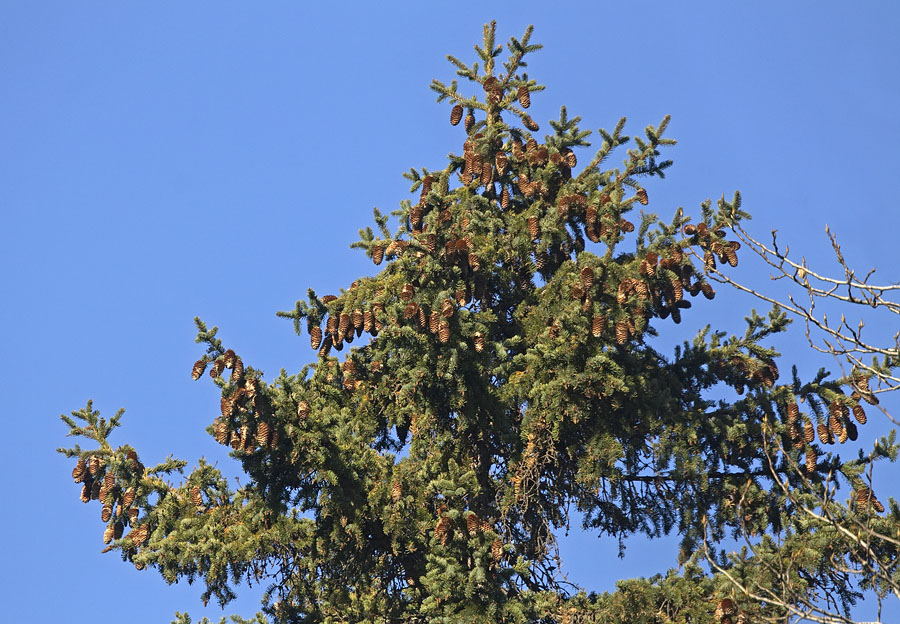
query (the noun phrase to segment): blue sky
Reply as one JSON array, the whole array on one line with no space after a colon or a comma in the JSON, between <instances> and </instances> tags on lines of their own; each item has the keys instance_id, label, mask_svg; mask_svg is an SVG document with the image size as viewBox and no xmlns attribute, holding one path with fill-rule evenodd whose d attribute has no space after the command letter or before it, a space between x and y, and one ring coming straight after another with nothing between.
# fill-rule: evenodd
<instances>
[{"instance_id":1,"label":"blue sky","mask_svg":"<svg viewBox=\"0 0 900 624\"><path fill-rule=\"evenodd\" d=\"M753 233L764 238L772 228L813 264L830 260L824 224L837 232L852 265L878 268L883 282L899 281L894 244L900 220L900 157L892 144L900 135L899 6L885 1L851 5L836 2L548 3L250 3L0 2L0 259L3 263L2 374L12 471L0 523L5 559L0 587L8 620L88 622L99 613L129 613L136 622L168 622L175 610L219 617L219 607L201 608L199 586L167 586L155 572L139 573L102 549L99 508L81 504L69 476L72 465L54 450L68 441L58 415L82 407L89 397L106 415L127 408L116 442L135 444L149 465L171 453L192 463L204 455L231 471L231 461L204 431L219 407L213 386L190 382L189 367L202 351L194 342L194 315L220 327L220 336L270 379L283 367L293 372L315 356L287 321L275 318L309 288L331 293L375 269L360 251L348 249L376 206L388 213L410 194L401 173L411 166L438 168L462 143L462 129L449 126L447 105L435 103L429 82L454 78L445 54L471 59L484 22L495 19L503 42L535 23L534 40L546 46L530 61L529 74L549 88L533 97L532 116L545 126L563 104L589 128L610 127L627 114L632 135L671 113L670 136L678 138L667 180L649 182L650 208L668 218L679 205L696 215L700 201L741 189ZM610 589L617 578L662 572L674 562L674 541L630 540L625 559L616 559L616 542L574 531L561 543L571 578L591 589ZM755 301L725 293L680 326L665 325L664 344L676 344L708 321L738 332ZM798 328L776 344L807 374L834 363L811 352ZM771 290L766 271L745 257L735 276ZM258 606L255 587L226 610L249 616ZM888 428L884 418L872 418L859 439L865 445ZM896 495L896 466L884 468L879 496ZM897 324L886 318L870 330L893 335Z\"/></svg>"}]
</instances>

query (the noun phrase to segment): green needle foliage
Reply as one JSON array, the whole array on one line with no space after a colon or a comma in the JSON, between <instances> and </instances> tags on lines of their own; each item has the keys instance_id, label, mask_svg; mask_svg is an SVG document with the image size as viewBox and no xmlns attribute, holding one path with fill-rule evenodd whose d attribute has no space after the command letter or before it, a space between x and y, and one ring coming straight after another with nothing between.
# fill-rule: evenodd
<instances>
[{"instance_id":1,"label":"green needle foliage","mask_svg":"<svg viewBox=\"0 0 900 624\"><path fill-rule=\"evenodd\" d=\"M845 462L821 449L834 438L854 437L859 396L842 392L860 379L779 380L777 355L764 341L789 323L781 312L747 316L747 332L737 337L707 328L668 357L651 347L646 338L673 331L695 302L715 306L705 267L736 263L739 245L726 239L729 226L746 217L739 198L704 203L694 224L680 210L667 221L634 209L651 201L640 180L664 175L667 117L636 138L624 135L625 119L600 134L600 147L579 171L577 162L590 134L563 108L544 136L527 112L531 96L544 88L524 73L532 29L510 42L505 63L491 23L472 66L450 56L464 84L432 82L465 141L443 168L406 173L417 200L401 202L395 231L376 209L377 233L366 227L357 243L383 269L331 297L314 293L285 313L318 351L316 363L267 382L198 319L198 341L207 347L192 376L208 374L221 390L221 414L207 429L241 464L248 484L233 491L216 468L203 462L177 486L163 478L187 465L172 458L148 470L131 446L112 447L108 439L121 414L106 422L89 405L62 420L92 445L60 450L78 461L73 476L86 500L101 501L107 547L138 568L156 568L166 580L204 581L203 601L229 602L241 580L268 585L258 622L718 622L751 616L784 617L786 608L738 591L735 582L776 584L770 564L791 548L806 554L788 574L811 600L835 599L845 609L858 596L834 559L873 554L796 511L841 482L861 491L871 461L898 454L892 437L875 454ZM664 576L620 582L617 591L603 596L567 592L553 538L577 509L588 531L610 537L681 535L680 567ZM851 508L831 498L831 513L876 519L888 536L900 512L893 503L886 518L871 491ZM743 534L762 539L759 555L715 553L715 543ZM706 544L722 571L705 571L697 562ZM885 540L877 557L896 557L896 547ZM616 151L625 157L620 166L607 165ZM808 438L817 425L823 444Z\"/></svg>"}]
</instances>

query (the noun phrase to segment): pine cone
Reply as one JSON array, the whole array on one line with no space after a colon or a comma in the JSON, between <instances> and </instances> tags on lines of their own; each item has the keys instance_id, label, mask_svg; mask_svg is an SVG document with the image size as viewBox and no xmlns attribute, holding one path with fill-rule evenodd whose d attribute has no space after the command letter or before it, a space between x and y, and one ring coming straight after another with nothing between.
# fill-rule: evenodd
<instances>
[{"instance_id":1,"label":"pine cone","mask_svg":"<svg viewBox=\"0 0 900 624\"><path fill-rule=\"evenodd\" d=\"M595 276L593 268L586 266L581 269L580 274L582 284L585 291L589 291L592 287L594 283L594 278Z\"/></svg>"},{"instance_id":2,"label":"pine cone","mask_svg":"<svg viewBox=\"0 0 900 624\"><path fill-rule=\"evenodd\" d=\"M89 480L84 483L81 491L80 498L83 503L88 503L91 499L91 491L93 482Z\"/></svg>"},{"instance_id":3,"label":"pine cone","mask_svg":"<svg viewBox=\"0 0 900 624\"><path fill-rule=\"evenodd\" d=\"M817 428L818 435L820 440L822 444L834 444L834 438L831 432L827 426L823 423L818 423Z\"/></svg>"},{"instance_id":4,"label":"pine cone","mask_svg":"<svg viewBox=\"0 0 900 624\"><path fill-rule=\"evenodd\" d=\"M468 254L468 263L470 268L474 271L478 271L480 268L480 261L478 257L473 251Z\"/></svg>"},{"instance_id":5,"label":"pine cone","mask_svg":"<svg viewBox=\"0 0 900 624\"><path fill-rule=\"evenodd\" d=\"M510 197L509 190L504 186L501 192L500 203L502 209L505 210L509 208Z\"/></svg>"},{"instance_id":6,"label":"pine cone","mask_svg":"<svg viewBox=\"0 0 900 624\"><path fill-rule=\"evenodd\" d=\"M466 114L465 119L464 125L466 132L470 132L475 123L475 119L473 114L471 111Z\"/></svg>"},{"instance_id":7,"label":"pine cone","mask_svg":"<svg viewBox=\"0 0 900 624\"><path fill-rule=\"evenodd\" d=\"M351 325L351 319L349 314L342 312L339 316L337 334L340 338L346 335L348 329Z\"/></svg>"},{"instance_id":8,"label":"pine cone","mask_svg":"<svg viewBox=\"0 0 900 624\"><path fill-rule=\"evenodd\" d=\"M526 109L530 107L530 91L526 85L520 85L517 90L517 97L519 102L522 107Z\"/></svg>"},{"instance_id":9,"label":"pine cone","mask_svg":"<svg viewBox=\"0 0 900 624\"><path fill-rule=\"evenodd\" d=\"M242 379L244 375L244 366L240 358L236 358L229 381L230 385L235 385L239 383Z\"/></svg>"},{"instance_id":10,"label":"pine cone","mask_svg":"<svg viewBox=\"0 0 900 624\"><path fill-rule=\"evenodd\" d=\"M196 381L202 376L205 371L207 365L207 361L204 357L195 362L193 366L191 375L192 379Z\"/></svg>"},{"instance_id":11,"label":"pine cone","mask_svg":"<svg viewBox=\"0 0 900 624\"><path fill-rule=\"evenodd\" d=\"M858 404L853 405L851 409L854 417L860 425L864 425L867 421L867 417L865 412L863 408Z\"/></svg>"},{"instance_id":12,"label":"pine cone","mask_svg":"<svg viewBox=\"0 0 900 624\"><path fill-rule=\"evenodd\" d=\"M806 447L806 463L805 465L807 474L812 474L816 469L818 460L816 450L811 446Z\"/></svg>"},{"instance_id":13,"label":"pine cone","mask_svg":"<svg viewBox=\"0 0 900 624\"><path fill-rule=\"evenodd\" d=\"M804 426L804 431L803 435L806 442L810 443L814 442L815 438L815 430L811 422L806 422Z\"/></svg>"},{"instance_id":14,"label":"pine cone","mask_svg":"<svg viewBox=\"0 0 900 624\"><path fill-rule=\"evenodd\" d=\"M297 414L299 418L304 419L309 416L311 410L309 404L305 400L301 400L298 404Z\"/></svg>"},{"instance_id":15,"label":"pine cone","mask_svg":"<svg viewBox=\"0 0 900 624\"><path fill-rule=\"evenodd\" d=\"M648 205L648 196L646 190L642 188L637 190L636 196L639 202L643 205Z\"/></svg>"},{"instance_id":16,"label":"pine cone","mask_svg":"<svg viewBox=\"0 0 900 624\"><path fill-rule=\"evenodd\" d=\"M728 263L732 267L736 267L738 264L738 258L734 248L730 245L725 247L724 252L726 258Z\"/></svg>"},{"instance_id":17,"label":"pine cone","mask_svg":"<svg viewBox=\"0 0 900 624\"><path fill-rule=\"evenodd\" d=\"M720 600L715 611L714 618L720 621L725 617L729 617L735 614L737 610L734 601L728 598Z\"/></svg>"},{"instance_id":18,"label":"pine cone","mask_svg":"<svg viewBox=\"0 0 900 624\"><path fill-rule=\"evenodd\" d=\"M237 356L233 350L229 349L224 353L223 362L226 369L231 369L234 365Z\"/></svg>"},{"instance_id":19,"label":"pine cone","mask_svg":"<svg viewBox=\"0 0 900 624\"><path fill-rule=\"evenodd\" d=\"M418 314L419 308L418 303L411 301L405 306L404 313L404 318L408 319L412 319Z\"/></svg>"},{"instance_id":20,"label":"pine cone","mask_svg":"<svg viewBox=\"0 0 900 624\"><path fill-rule=\"evenodd\" d=\"M414 287L409 283L405 283L401 290L401 300L406 302L410 301L413 297L415 292Z\"/></svg>"},{"instance_id":21,"label":"pine cone","mask_svg":"<svg viewBox=\"0 0 900 624\"><path fill-rule=\"evenodd\" d=\"M715 292L711 285L707 281L700 284L700 289L705 297L711 301L715 296Z\"/></svg>"},{"instance_id":22,"label":"pine cone","mask_svg":"<svg viewBox=\"0 0 900 624\"><path fill-rule=\"evenodd\" d=\"M535 132L539 131L539 125L528 115L524 115L522 119L523 125L530 131Z\"/></svg>"},{"instance_id":23,"label":"pine cone","mask_svg":"<svg viewBox=\"0 0 900 624\"><path fill-rule=\"evenodd\" d=\"M88 469L91 476L96 476L102 467L103 463L100 457L92 454L88 461Z\"/></svg>"},{"instance_id":24,"label":"pine cone","mask_svg":"<svg viewBox=\"0 0 900 624\"><path fill-rule=\"evenodd\" d=\"M83 458L79 458L72 472L72 477L75 483L83 482L85 476L87 472L87 468L85 460Z\"/></svg>"},{"instance_id":25,"label":"pine cone","mask_svg":"<svg viewBox=\"0 0 900 624\"><path fill-rule=\"evenodd\" d=\"M496 153L495 158L495 164L497 171L497 175L502 176L505 172L508 165L508 155L504 152L501 151Z\"/></svg>"},{"instance_id":26,"label":"pine cone","mask_svg":"<svg viewBox=\"0 0 900 624\"><path fill-rule=\"evenodd\" d=\"M402 495L402 485L399 480L392 483L391 490L391 499L394 503L398 502Z\"/></svg>"},{"instance_id":27,"label":"pine cone","mask_svg":"<svg viewBox=\"0 0 900 624\"><path fill-rule=\"evenodd\" d=\"M446 320L442 320L440 324L439 331L439 339L442 344L446 344L449 340L450 336L450 328L449 324Z\"/></svg>"},{"instance_id":28,"label":"pine cone","mask_svg":"<svg viewBox=\"0 0 900 624\"><path fill-rule=\"evenodd\" d=\"M463 107L459 104L457 104L452 107L450 117L450 123L454 126L458 125L463 115Z\"/></svg>"},{"instance_id":29,"label":"pine cone","mask_svg":"<svg viewBox=\"0 0 900 624\"><path fill-rule=\"evenodd\" d=\"M629 330L628 323L624 321L620 321L616 323L615 332L617 344L623 345L627 342L629 335Z\"/></svg>"},{"instance_id":30,"label":"pine cone","mask_svg":"<svg viewBox=\"0 0 900 624\"><path fill-rule=\"evenodd\" d=\"M432 333L436 333L439 331L440 323L440 313L436 311L432 311L429 318L429 331Z\"/></svg>"},{"instance_id":31,"label":"pine cone","mask_svg":"<svg viewBox=\"0 0 900 624\"><path fill-rule=\"evenodd\" d=\"M217 442L221 444L227 444L229 435L227 421L217 418L214 424L214 437Z\"/></svg>"},{"instance_id":32,"label":"pine cone","mask_svg":"<svg viewBox=\"0 0 900 624\"><path fill-rule=\"evenodd\" d=\"M122 505L125 509L130 508L134 501L136 494L136 490L132 487L127 490L123 495L122 501Z\"/></svg>"},{"instance_id":33,"label":"pine cone","mask_svg":"<svg viewBox=\"0 0 900 624\"><path fill-rule=\"evenodd\" d=\"M493 168L491 164L487 162L483 162L481 166L481 170L480 179L481 185L486 186L490 185L493 181Z\"/></svg>"},{"instance_id":34,"label":"pine cone","mask_svg":"<svg viewBox=\"0 0 900 624\"><path fill-rule=\"evenodd\" d=\"M115 526L111 525L106 527L103 536L103 540L104 544L110 544L114 537L115 533Z\"/></svg>"},{"instance_id":35,"label":"pine cone","mask_svg":"<svg viewBox=\"0 0 900 624\"><path fill-rule=\"evenodd\" d=\"M133 529L130 534L133 544L137 547L145 543L149 536L149 528L147 524L141 524Z\"/></svg>"},{"instance_id":36,"label":"pine cone","mask_svg":"<svg viewBox=\"0 0 900 624\"><path fill-rule=\"evenodd\" d=\"M382 245L377 243L373 243L371 247L371 253L372 259L375 265L379 265L382 263L385 249Z\"/></svg>"},{"instance_id":37,"label":"pine cone","mask_svg":"<svg viewBox=\"0 0 900 624\"><path fill-rule=\"evenodd\" d=\"M561 153L564 160L568 167L572 168L576 167L577 163L577 159L575 154L570 148L565 148Z\"/></svg>"},{"instance_id":38,"label":"pine cone","mask_svg":"<svg viewBox=\"0 0 900 624\"><path fill-rule=\"evenodd\" d=\"M491 552L492 558L495 563L499 563L503 556L503 542L498 538L493 541L491 547Z\"/></svg>"},{"instance_id":39,"label":"pine cone","mask_svg":"<svg viewBox=\"0 0 900 624\"><path fill-rule=\"evenodd\" d=\"M220 377L225 367L223 359L216 359L209 373L210 377L214 379Z\"/></svg>"},{"instance_id":40,"label":"pine cone","mask_svg":"<svg viewBox=\"0 0 900 624\"><path fill-rule=\"evenodd\" d=\"M604 316L599 315L595 315L592 320L592 328L591 332L593 337L597 338L601 337L605 324L606 320Z\"/></svg>"},{"instance_id":41,"label":"pine cone","mask_svg":"<svg viewBox=\"0 0 900 624\"><path fill-rule=\"evenodd\" d=\"M476 352L482 352L484 348L485 344L485 340L483 334L480 332L475 332L473 336L474 345Z\"/></svg>"},{"instance_id":42,"label":"pine cone","mask_svg":"<svg viewBox=\"0 0 900 624\"><path fill-rule=\"evenodd\" d=\"M539 220L537 216L530 216L527 220L528 229L532 240L537 240L540 236L540 229Z\"/></svg>"},{"instance_id":43,"label":"pine cone","mask_svg":"<svg viewBox=\"0 0 900 624\"><path fill-rule=\"evenodd\" d=\"M271 433L271 429L268 423L264 421L260 421L257 427L256 437L258 446L263 447L269 446L269 444Z\"/></svg>"},{"instance_id":44,"label":"pine cone","mask_svg":"<svg viewBox=\"0 0 900 624\"><path fill-rule=\"evenodd\" d=\"M318 325L314 325L309 329L310 339L310 344L312 349L317 350L321 346L322 338L322 330Z\"/></svg>"}]
</instances>

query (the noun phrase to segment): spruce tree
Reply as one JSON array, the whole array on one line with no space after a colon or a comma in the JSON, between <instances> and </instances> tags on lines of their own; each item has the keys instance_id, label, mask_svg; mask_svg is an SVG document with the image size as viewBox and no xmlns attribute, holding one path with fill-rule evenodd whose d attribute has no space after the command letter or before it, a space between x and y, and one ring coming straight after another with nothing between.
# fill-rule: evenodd
<instances>
[{"instance_id":1,"label":"spruce tree","mask_svg":"<svg viewBox=\"0 0 900 624\"><path fill-rule=\"evenodd\" d=\"M727 238L731 226L747 217L739 196L702 204L696 221L679 211L666 221L643 209L652 202L642 180L665 176L668 116L639 136L625 136L625 118L600 135L600 149L586 157L590 134L563 108L544 134L527 109L543 87L525 73L533 29L509 41L505 63L491 23L473 65L449 56L464 84L432 82L461 138L461 153L451 153L443 167L408 171L414 199L401 201L393 231L388 216L375 211L376 230L363 229L357 246L381 269L334 295L309 294L290 311L278 313L309 338L316 362L268 381L199 319L197 341L207 349L191 370L194 380L207 376L222 390L219 414L206 430L240 462L248 484L233 490L216 468L203 461L178 484L167 478L188 464L172 458L148 469L134 447L108 441L122 414L105 420L89 405L62 419L91 445L60 450L78 461L73 472L84 502L100 501L105 547L138 568L153 567L168 581L203 579L203 599L228 603L239 579L268 584L263 609L277 622L721 622L785 616L784 609L735 593L721 573L707 573L697 564L699 548L745 531L758 536L799 534L805 552L817 544L790 523L794 501L779 484L819 491L838 475L858 491L861 511L875 518L883 507L861 479L873 456L846 463L822 449L856 436L855 420L865 422L860 378L782 379L768 337L788 326L784 313L749 314L743 336L707 328L666 357L648 338L673 331L694 305L716 305L707 269L738 264L739 243ZM570 594L561 576L554 535L577 509L587 531L609 537L680 535L679 569L654 579L623 581L612 595ZM820 554L806 552L813 574L797 572L809 592L830 591L851 605L854 593L836 586L841 573ZM764 568L721 557L723 567L756 579ZM880 456L897 455L891 439ZM619 166L608 165L615 152L624 158Z\"/></svg>"}]
</instances>

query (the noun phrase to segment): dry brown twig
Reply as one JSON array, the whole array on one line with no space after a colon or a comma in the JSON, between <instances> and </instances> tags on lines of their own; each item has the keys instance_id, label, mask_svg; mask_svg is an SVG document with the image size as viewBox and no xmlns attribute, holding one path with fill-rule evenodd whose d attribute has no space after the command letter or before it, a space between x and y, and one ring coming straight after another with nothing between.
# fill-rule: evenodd
<instances>
[{"instance_id":1,"label":"dry brown twig","mask_svg":"<svg viewBox=\"0 0 900 624\"><path fill-rule=\"evenodd\" d=\"M875 284L871 282L875 269L871 269L861 278L847 262L833 232L826 225L826 231L837 263L843 273L843 277L833 277L810 268L804 256L799 262L789 256L789 246L780 247L777 240L777 231L773 230L771 245L761 242L748 233L736 220L728 224L741 243L750 249L775 271L769 277L774 281L784 280L802 289L805 301L800 301L788 292L786 301L739 282L732 277L712 266L705 267L707 274L712 280L729 285L801 318L805 322L807 339L812 348L819 352L829 354L850 365L853 369L848 379L863 377L877 380L877 387L872 387L862 398L877 400L876 395L900 389L900 376L894 371L900 364L900 331L893 335L888 345L876 344L863 337L864 322L861 318L855 326L841 312L838 324L829 320L827 312L822 309L827 302L845 306L859 306L900 317L900 284ZM696 251L685 249L696 256Z\"/></svg>"}]
</instances>

